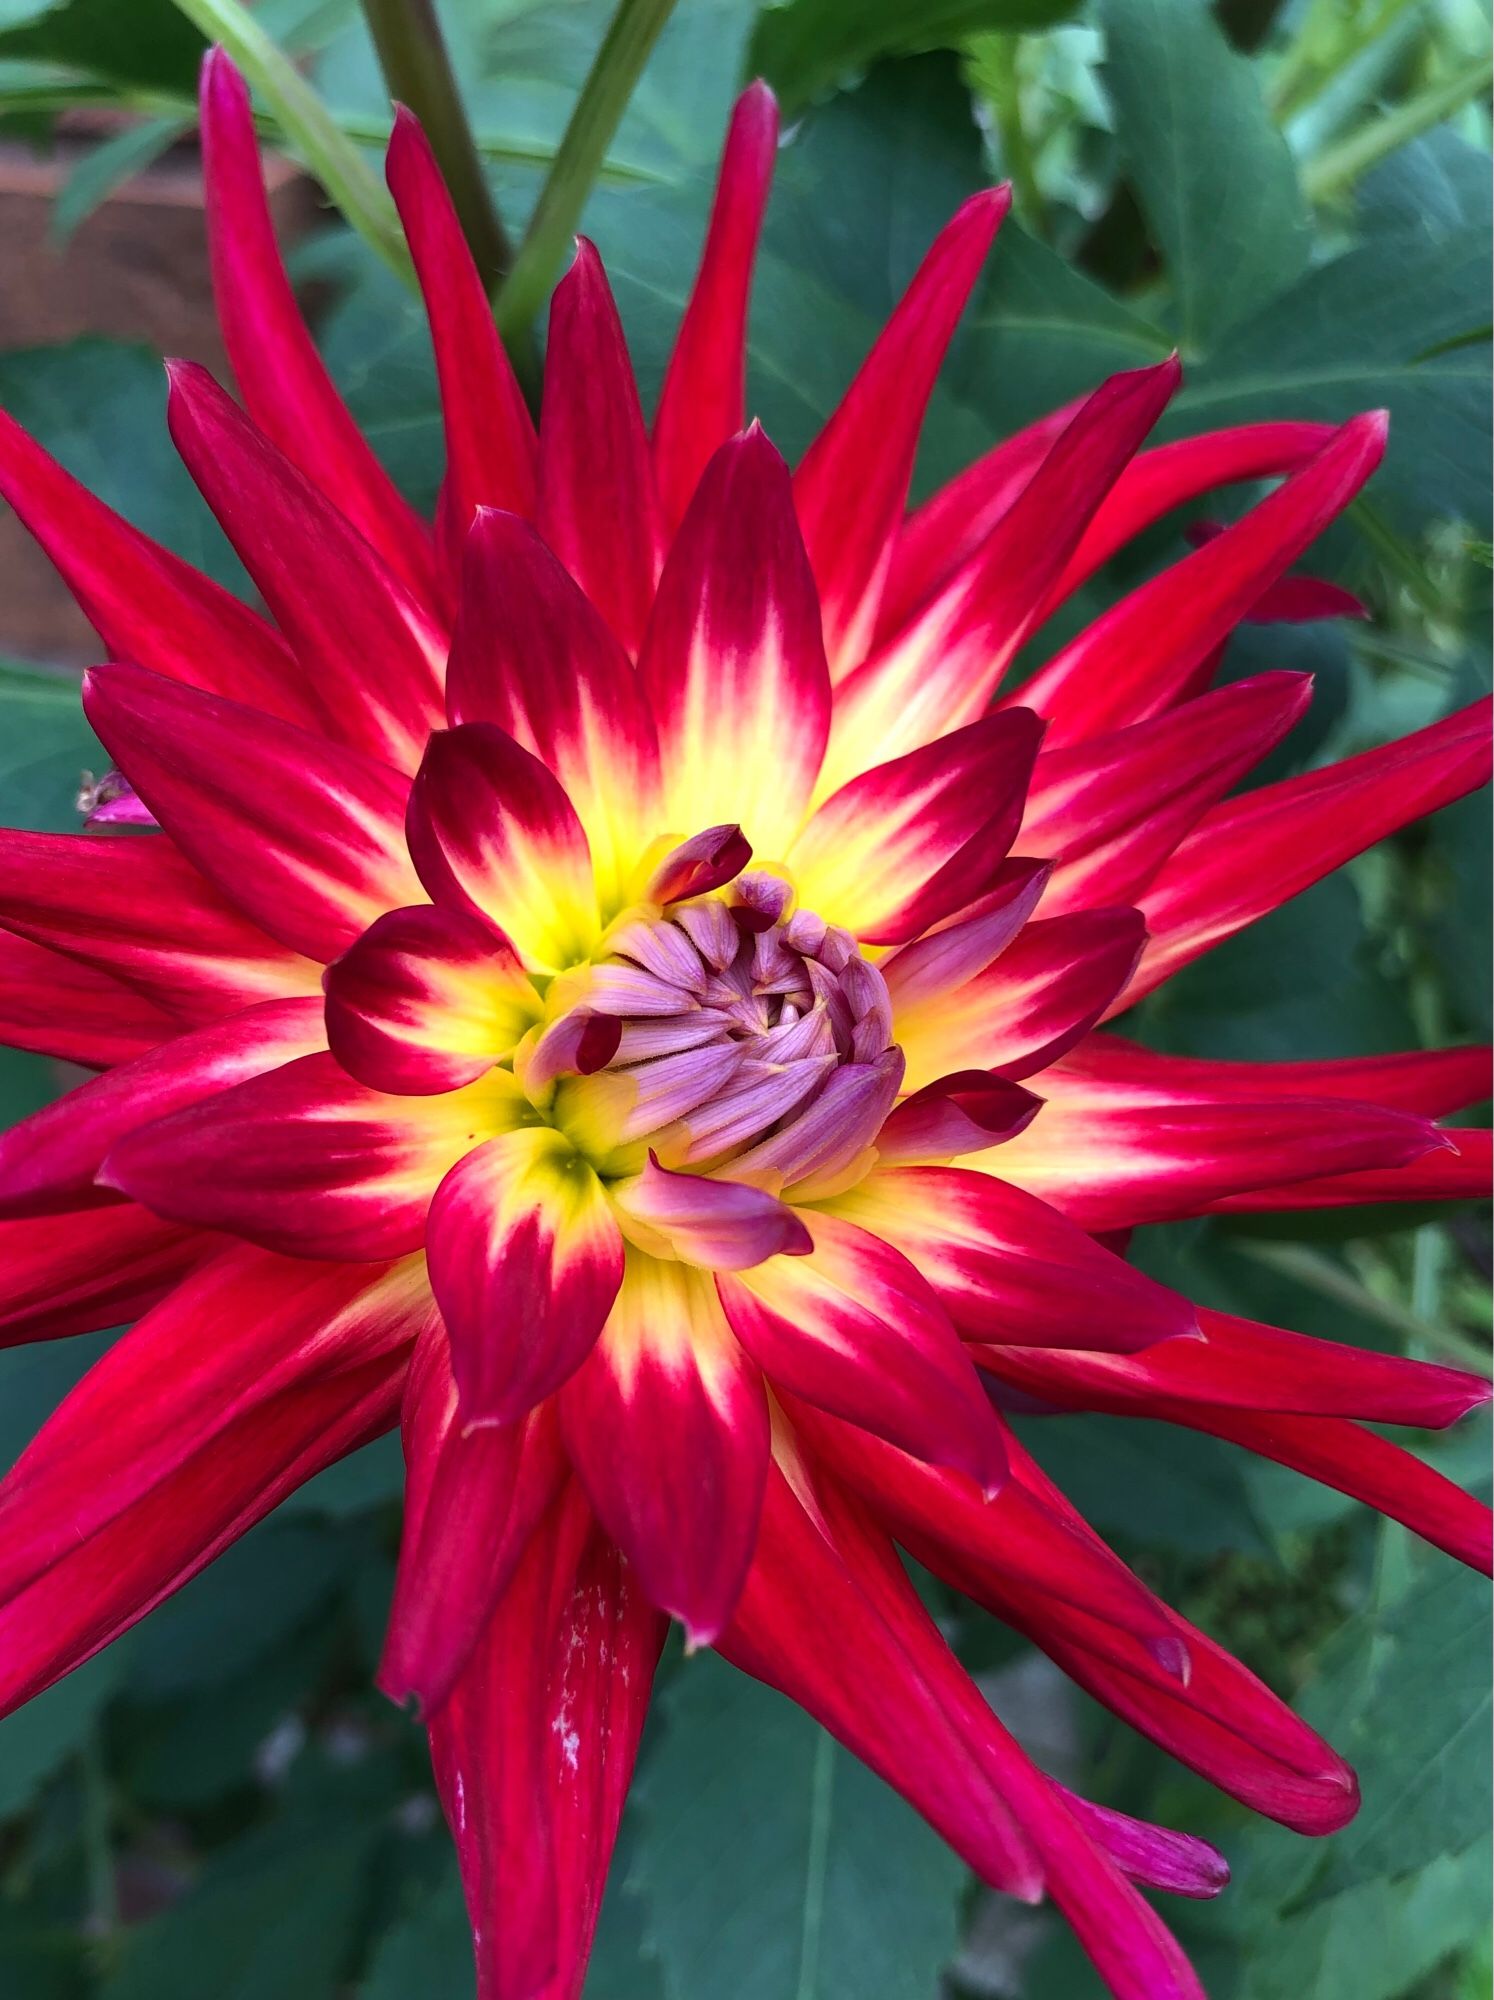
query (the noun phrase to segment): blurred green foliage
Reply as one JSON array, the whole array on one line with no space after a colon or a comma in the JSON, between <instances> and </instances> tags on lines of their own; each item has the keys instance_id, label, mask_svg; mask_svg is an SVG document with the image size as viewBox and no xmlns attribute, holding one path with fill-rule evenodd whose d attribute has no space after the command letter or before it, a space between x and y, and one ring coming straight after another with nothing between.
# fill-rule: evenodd
<instances>
[{"instance_id":1,"label":"blurred green foliage","mask_svg":"<svg viewBox=\"0 0 1494 2000\"><path fill-rule=\"evenodd\" d=\"M695 258L719 132L742 76L766 70L791 114L754 306L751 401L785 451L798 452L835 400L934 229L963 194L996 172L1014 179L1017 204L934 402L919 479L925 489L1008 431L1115 371L1182 349L1187 380L1159 436L1266 416L1340 418L1382 404L1394 418L1386 470L1313 560L1366 599L1366 627L1246 628L1224 672L1306 666L1318 676L1315 712L1272 762L1273 776L1420 726L1489 682L1487 7L1464 0L930 0L923 5L681 0L612 146L585 219L613 273L646 395L656 388ZM8 2000L462 2000L472 1989L461 1903L415 1726L370 1692L398 1536L399 1448L388 1439L322 1477L119 1645L0 1728L0 1989ZM1220 1903L1169 1910L1219 2000L1472 2000L1488 1991L1488 1602L1477 1581L1331 1494L1206 1439L1145 1424L1069 1419L1029 1424L1032 1445L1143 1573L1322 1725L1361 1769L1365 1811L1335 1843L1307 1843L1248 1817L1072 1693L987 1618L929 1586L952 1638L1013 1722L1098 1798L1217 1838L1237 1873ZM1060 1925L983 1896L913 1815L786 1704L719 1665L668 1655L587 1995L605 2000L1083 2000L1098 1989ZM1407 834L1194 966L1145 1008L1139 1031L1162 1047L1240 1057L1368 1052L1489 1032L1488 812L1474 800ZM1425 1211L1200 1223L1143 1233L1141 1261L1210 1304L1347 1341L1477 1364L1488 1354L1488 1242L1480 1219ZM0 0L0 122L40 140L57 110L105 101L150 121L81 161L59 204L63 232L189 122L199 39L169 0ZM168 449L154 357L92 340L0 358L0 401L125 514L231 585L243 579ZM607 17L595 0L443 0L442 17L504 217L522 225ZM300 260L335 291L321 334L334 371L398 478L428 504L441 470L435 387L417 305L356 237L332 227ZM65 676L20 663L0 673L0 797L7 822L67 828L81 772L100 763ZM388 106L352 0L262 0L255 17L303 60L350 138L375 146ZM105 1342L104 1337L0 1354L0 1455L7 1463ZM1064 609L1033 654L1184 547L1171 521ZM0 1110L18 1117L65 1081L38 1061L0 1056ZM1418 1444L1459 1478L1486 1480L1486 1429Z\"/></svg>"}]
</instances>

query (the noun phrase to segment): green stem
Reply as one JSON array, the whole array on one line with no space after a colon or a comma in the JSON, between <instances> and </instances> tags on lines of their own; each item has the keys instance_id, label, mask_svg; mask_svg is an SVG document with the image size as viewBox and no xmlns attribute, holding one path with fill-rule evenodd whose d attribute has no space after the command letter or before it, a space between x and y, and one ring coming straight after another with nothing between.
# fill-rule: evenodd
<instances>
[{"instance_id":1,"label":"green stem","mask_svg":"<svg viewBox=\"0 0 1494 2000\"><path fill-rule=\"evenodd\" d=\"M1302 185L1310 201L1327 202L1354 185L1363 174L1400 147L1437 125L1475 99L1485 96L1494 80L1494 64L1487 61L1480 66L1454 74L1403 103L1384 116L1364 126L1306 167Z\"/></svg>"},{"instance_id":2,"label":"green stem","mask_svg":"<svg viewBox=\"0 0 1494 2000\"><path fill-rule=\"evenodd\" d=\"M1021 109L1020 37L1012 32L982 36L980 52L985 62L984 73L1001 148L1003 162L1011 178L1014 201L1019 218L1040 235L1044 233L1044 205L1036 171L1035 155Z\"/></svg>"},{"instance_id":3,"label":"green stem","mask_svg":"<svg viewBox=\"0 0 1494 2000\"><path fill-rule=\"evenodd\" d=\"M511 352L531 336L612 139L643 68L673 8L674 0L620 0L579 96L511 270L497 300L498 323Z\"/></svg>"},{"instance_id":4,"label":"green stem","mask_svg":"<svg viewBox=\"0 0 1494 2000\"><path fill-rule=\"evenodd\" d=\"M489 189L432 0L362 0L362 7L391 99L408 107L420 121L435 154L486 289L493 296L512 263L512 252Z\"/></svg>"},{"instance_id":5,"label":"green stem","mask_svg":"<svg viewBox=\"0 0 1494 2000\"><path fill-rule=\"evenodd\" d=\"M1278 122L1285 122L1315 100L1341 73L1376 44L1415 0L1383 0L1369 21L1352 34L1344 33L1338 12L1320 5L1310 11L1269 90L1270 109ZM1322 51L1326 41L1332 45L1326 54Z\"/></svg>"},{"instance_id":6,"label":"green stem","mask_svg":"<svg viewBox=\"0 0 1494 2000\"><path fill-rule=\"evenodd\" d=\"M326 104L239 0L174 0L177 7L210 40L223 46L272 110L286 140L349 223L400 276L413 281L412 266L392 200L353 143L343 134Z\"/></svg>"},{"instance_id":7,"label":"green stem","mask_svg":"<svg viewBox=\"0 0 1494 2000\"><path fill-rule=\"evenodd\" d=\"M1379 1297L1356 1277L1319 1252L1305 1245L1241 1239L1237 1242L1241 1254L1306 1286L1320 1296L1344 1305L1406 1337L1421 1341L1448 1359L1487 1377L1492 1370L1487 1350L1458 1329L1421 1316L1419 1312Z\"/></svg>"},{"instance_id":8,"label":"green stem","mask_svg":"<svg viewBox=\"0 0 1494 2000\"><path fill-rule=\"evenodd\" d=\"M88 1886L90 1928L101 1950L107 1953L118 1926L119 1914L110 1830L111 1809L108 1779L104 1764L98 1721L93 1722L79 1749L79 1768L82 1796L83 1840Z\"/></svg>"}]
</instances>

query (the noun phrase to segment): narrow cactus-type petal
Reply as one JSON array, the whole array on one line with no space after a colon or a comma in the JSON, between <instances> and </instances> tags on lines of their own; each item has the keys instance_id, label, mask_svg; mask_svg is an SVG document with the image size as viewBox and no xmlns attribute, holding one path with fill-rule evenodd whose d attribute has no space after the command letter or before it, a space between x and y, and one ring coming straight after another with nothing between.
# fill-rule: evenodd
<instances>
[{"instance_id":1,"label":"narrow cactus-type petal","mask_svg":"<svg viewBox=\"0 0 1494 2000\"><path fill-rule=\"evenodd\" d=\"M127 1062L157 1046L180 1028L179 1020L141 992L100 969L11 932L0 930L0 1045L97 1069Z\"/></svg>"},{"instance_id":2,"label":"narrow cactus-type petal","mask_svg":"<svg viewBox=\"0 0 1494 2000\"><path fill-rule=\"evenodd\" d=\"M432 1193L443 1174L475 1144L510 1128L524 1115L513 1078L497 1076L437 1097L391 1096L376 1092L348 1077L330 1054L313 1054L138 1126L111 1149L99 1173L102 1183L173 1219L229 1232L293 1256L375 1261L419 1248Z\"/></svg>"},{"instance_id":3,"label":"narrow cactus-type petal","mask_svg":"<svg viewBox=\"0 0 1494 2000\"><path fill-rule=\"evenodd\" d=\"M983 1491L1000 1487L1005 1463L1000 1429L971 1362L936 1297L900 1253L841 1217L817 1216L810 1228L814 1246L805 1256L779 1257L717 1281L732 1329L769 1378L796 1396L846 1418L915 1455L964 1473Z\"/></svg>"},{"instance_id":4,"label":"narrow cactus-type petal","mask_svg":"<svg viewBox=\"0 0 1494 2000\"><path fill-rule=\"evenodd\" d=\"M1155 1399L1181 1399L1209 1407L1445 1427L1491 1399L1489 1381L1457 1369L1357 1349L1206 1310L1199 1314L1200 1340L1163 1342L1131 1354L995 1346L979 1351L982 1362L1040 1398L1064 1401L1093 1397L1106 1408L1132 1407L1142 1414Z\"/></svg>"},{"instance_id":5,"label":"narrow cactus-type petal","mask_svg":"<svg viewBox=\"0 0 1494 2000\"><path fill-rule=\"evenodd\" d=\"M315 992L319 975L314 962L278 944L195 869L169 839L33 833L0 828L0 921L8 930L119 979L181 1023L192 1024L238 1010L258 999Z\"/></svg>"},{"instance_id":6,"label":"narrow cactus-type petal","mask_svg":"<svg viewBox=\"0 0 1494 2000\"><path fill-rule=\"evenodd\" d=\"M640 665L642 682L658 722L666 824L689 833L727 818L741 825L759 858L783 858L818 777L829 724L830 692L814 586L792 504L786 467L765 436L756 429L718 451L699 483L664 572Z\"/></svg>"},{"instance_id":7,"label":"narrow cactus-type petal","mask_svg":"<svg viewBox=\"0 0 1494 2000\"><path fill-rule=\"evenodd\" d=\"M431 1285L447 1326L465 1425L513 1425L562 1385L583 1363L606 1322L623 1277L624 1245L616 1217L593 1170L558 1133L530 1127L496 1137L463 1156L440 1182L425 1226Z\"/></svg>"},{"instance_id":8,"label":"narrow cactus-type petal","mask_svg":"<svg viewBox=\"0 0 1494 2000\"><path fill-rule=\"evenodd\" d=\"M599 1342L559 1397L562 1429L581 1481L603 1526L622 1548L650 1600L681 1621L692 1644L713 1644L733 1612L752 1556L769 1455L768 1411L761 1375L729 1328L708 1273L632 1257ZM656 1440L654 1449L619 1455L615 1441L622 1428Z\"/></svg>"},{"instance_id":9,"label":"narrow cactus-type petal","mask_svg":"<svg viewBox=\"0 0 1494 2000\"><path fill-rule=\"evenodd\" d=\"M85 1084L0 1135L0 1215L40 1215L84 1207L111 1197L94 1183L97 1172L114 1141L144 1121L158 1118L326 1046L322 1007L314 997L266 1002L187 1034L174 1033L159 1046Z\"/></svg>"},{"instance_id":10,"label":"narrow cactus-type petal","mask_svg":"<svg viewBox=\"0 0 1494 2000\"><path fill-rule=\"evenodd\" d=\"M1002 186L970 197L941 232L836 411L810 447L795 476L795 499L824 609L827 654L837 677L865 650L875 624L880 589L908 491L924 410L949 342L1010 201L1010 189Z\"/></svg>"},{"instance_id":11,"label":"narrow cactus-type petal","mask_svg":"<svg viewBox=\"0 0 1494 2000\"><path fill-rule=\"evenodd\" d=\"M1199 434L1142 452L1126 467L1096 513L1069 562L1055 593L1055 601L1076 589L1124 545L1174 509L1230 483L1288 475L1302 467L1332 440L1334 426L1313 422L1267 423Z\"/></svg>"},{"instance_id":12,"label":"narrow cactus-type petal","mask_svg":"<svg viewBox=\"0 0 1494 2000\"><path fill-rule=\"evenodd\" d=\"M7 1526L0 1572L0 1705L8 1710L97 1651L183 1582L311 1474L388 1427L395 1417L405 1357L431 1306L419 1269L290 1264L241 1245L206 1262L99 1360L57 1410L0 1485L0 1518ZM200 1337L205 1318L216 1327L214 1341Z\"/></svg>"},{"instance_id":13,"label":"narrow cactus-type petal","mask_svg":"<svg viewBox=\"0 0 1494 2000\"><path fill-rule=\"evenodd\" d=\"M1271 671L1195 699L1157 717L1039 757L1018 838L1022 851L1055 863L1043 896L1044 915L1136 900L1198 820L1284 737L1309 706L1312 684L1306 675Z\"/></svg>"},{"instance_id":14,"label":"narrow cactus-type petal","mask_svg":"<svg viewBox=\"0 0 1494 2000\"><path fill-rule=\"evenodd\" d=\"M406 1378L401 1418L406 1477L404 1520L395 1590L377 1683L396 1702L414 1699L429 1717L449 1698L525 1553L531 1537L566 1483L568 1472L551 1404L512 1427L463 1427L446 1328L434 1318L421 1334Z\"/></svg>"},{"instance_id":15,"label":"narrow cactus-type petal","mask_svg":"<svg viewBox=\"0 0 1494 2000\"><path fill-rule=\"evenodd\" d=\"M221 50L213 49L204 58L200 86L203 174L214 291L225 343L244 404L260 429L293 460L413 589L429 590L433 577L429 529L394 487L333 384L298 307L277 246L263 180L249 94L244 79Z\"/></svg>"},{"instance_id":16,"label":"narrow cactus-type petal","mask_svg":"<svg viewBox=\"0 0 1494 2000\"><path fill-rule=\"evenodd\" d=\"M0 1139L0 1347L129 1322L0 1484L0 1711L38 1694L125 1630L314 1474L398 1423L407 1468L403 1535L378 1684L424 1726L471 1918L479 2000L577 2000L667 1622L796 1700L911 1803L989 1886L1060 1907L1116 2000L1201 2000L1196 1976L1141 1891L1213 1896L1228 1872L1208 1842L1089 1802L1023 1754L918 1600L905 1557L1021 1634L1114 1715L1251 1809L1314 1836L1343 1827L1359 1803L1353 1771L1273 1693L1131 1572L1035 1464L1006 1413L1174 1424L1336 1487L1475 1567L1489 1567L1488 1510L1371 1425L1451 1426L1489 1398L1471 1375L1202 1309L1125 1259L1133 1230L1173 1220L1487 1193L1490 1132L1441 1122L1489 1097L1487 1047L1257 1063L1164 1055L1098 1027L1191 959L1488 774L1487 703L1302 777L1236 790L1305 711L1311 683L1277 671L1207 690L1240 624L1363 614L1361 604L1298 562L1374 469L1385 424L1260 423L1141 449L1180 380L1177 357L1117 377L993 447L904 518L923 409L1006 200L977 194L951 220L795 477L750 415L743 360L749 278L778 136L772 96L754 84L737 104L703 255L650 440L602 260L585 242L554 300L537 439L421 130L399 112L387 166L431 322L448 461L434 534L395 494L315 356L274 247L243 81L220 52L204 70L205 151L216 285L248 415L198 368L174 366L170 428L268 610L262 616L129 527L0 416L0 488L61 571L113 657L86 675L85 706L114 768L82 785L78 834L0 830L0 1041L102 1071ZM1008 690L1001 680L1063 599L1164 514L1245 479L1281 482L1230 526L1187 522L1193 547Z\"/></svg>"},{"instance_id":17,"label":"narrow cactus-type petal","mask_svg":"<svg viewBox=\"0 0 1494 2000\"><path fill-rule=\"evenodd\" d=\"M1144 946L1145 928L1139 913L1128 909L1089 909L1028 924L1013 943L972 979L894 1011L894 1027L908 1064L908 1087L920 1088L947 1071L984 1063L1012 1080L1039 1074L1089 1031L1126 985Z\"/></svg>"},{"instance_id":18,"label":"narrow cactus-type petal","mask_svg":"<svg viewBox=\"0 0 1494 2000\"><path fill-rule=\"evenodd\" d=\"M946 484L907 516L895 540L879 607L875 637L880 643L904 627L922 603L972 555L1022 492L1083 403L1082 398L1049 414L996 446Z\"/></svg>"},{"instance_id":19,"label":"narrow cactus-type petal","mask_svg":"<svg viewBox=\"0 0 1494 2000\"><path fill-rule=\"evenodd\" d=\"M1309 1209L1404 1201L1415 1202L1467 1199L1486 1200L1494 1189L1494 1160L1491 1155L1491 1131L1487 1128L1439 1127L1440 1146L1401 1167L1386 1167L1313 1177L1300 1183L1247 1190L1221 1198L1210 1206L1213 1211L1260 1212L1298 1206Z\"/></svg>"},{"instance_id":20,"label":"narrow cactus-type petal","mask_svg":"<svg viewBox=\"0 0 1494 2000\"><path fill-rule=\"evenodd\" d=\"M637 656L664 552L660 510L641 409L617 309L597 252L585 239L578 239L576 260L552 300L539 445L538 527L545 541L566 566L630 656Z\"/></svg>"},{"instance_id":21,"label":"narrow cactus-type petal","mask_svg":"<svg viewBox=\"0 0 1494 2000\"><path fill-rule=\"evenodd\" d=\"M439 720L445 637L432 615L316 487L242 414L204 368L186 361L169 364L168 418L176 447L287 638L327 732L405 770L412 769L426 734Z\"/></svg>"},{"instance_id":22,"label":"narrow cactus-type petal","mask_svg":"<svg viewBox=\"0 0 1494 2000\"><path fill-rule=\"evenodd\" d=\"M1041 724L1025 710L974 723L941 741L859 775L821 804L789 851L788 862L804 900L829 921L877 944L904 943L958 912L987 891L1014 838L1041 734Z\"/></svg>"},{"instance_id":23,"label":"narrow cactus-type petal","mask_svg":"<svg viewBox=\"0 0 1494 2000\"><path fill-rule=\"evenodd\" d=\"M652 433L653 458L665 527L672 532L678 527L703 472L716 450L742 428L745 420L747 310L753 262L771 181L779 124L776 100L767 85L757 80L739 98L727 134L707 237L700 265L665 375Z\"/></svg>"},{"instance_id":24,"label":"narrow cactus-type petal","mask_svg":"<svg viewBox=\"0 0 1494 2000\"><path fill-rule=\"evenodd\" d=\"M1081 406L1021 493L963 564L914 609L907 622L849 674L839 695L822 787L827 790L876 762L944 735L984 713L1010 662L1042 618L1053 582L1091 515L1164 408L1180 379L1176 360L1111 378Z\"/></svg>"},{"instance_id":25,"label":"narrow cactus-type petal","mask_svg":"<svg viewBox=\"0 0 1494 2000\"><path fill-rule=\"evenodd\" d=\"M354 751L133 667L94 668L85 680L84 708L102 740L130 765L137 786L178 848L285 948L325 961L351 943L392 901L416 901L422 892L400 834L408 786L387 767Z\"/></svg>"},{"instance_id":26,"label":"narrow cactus-type petal","mask_svg":"<svg viewBox=\"0 0 1494 2000\"><path fill-rule=\"evenodd\" d=\"M880 1168L834 1201L834 1211L896 1246L932 1287L963 1333L978 1340L1019 1336L1044 1350L1073 1348L1122 1353L1198 1334L1198 1314L1186 1300L1130 1266L1047 1204L992 1175L939 1166Z\"/></svg>"},{"instance_id":27,"label":"narrow cactus-type petal","mask_svg":"<svg viewBox=\"0 0 1494 2000\"><path fill-rule=\"evenodd\" d=\"M97 632L108 657L133 662L192 685L247 701L296 723L312 720L317 712L289 646L266 620L216 583L144 535L94 497L4 413L0 411L0 491L52 561Z\"/></svg>"},{"instance_id":28,"label":"narrow cactus-type petal","mask_svg":"<svg viewBox=\"0 0 1494 2000\"><path fill-rule=\"evenodd\" d=\"M1489 782L1491 706L1487 698L1407 738L1299 777L1279 781L1213 807L1158 872L1142 900L1151 940L1129 998L1135 999L1206 950L1288 900L1384 836Z\"/></svg>"},{"instance_id":29,"label":"narrow cactus-type petal","mask_svg":"<svg viewBox=\"0 0 1494 2000\"><path fill-rule=\"evenodd\" d=\"M977 1163L1047 1201L1089 1231L1103 1231L1198 1214L1219 1200L1265 1186L1339 1173L1405 1167L1444 1146L1444 1137L1430 1122L1412 1113L1341 1098L1215 1096L1204 1082L1172 1082L1165 1057L1151 1069L1134 1060L1113 1071L1100 1037L1053 1064L1042 1076L1043 1107L1030 1126Z\"/></svg>"},{"instance_id":30,"label":"narrow cactus-type petal","mask_svg":"<svg viewBox=\"0 0 1494 2000\"><path fill-rule=\"evenodd\" d=\"M430 144L414 115L402 106L397 108L387 161L387 177L407 235L430 322L444 419L447 465L439 529L443 562L451 582L460 576L464 543L480 507L503 508L528 517L535 508L537 446L533 423L494 322L493 313Z\"/></svg>"},{"instance_id":31,"label":"narrow cactus-type petal","mask_svg":"<svg viewBox=\"0 0 1494 2000\"><path fill-rule=\"evenodd\" d=\"M598 878L611 900L621 904L638 854L657 834L659 823L658 749L654 720L629 660L591 603L531 528L513 515L485 508L467 536L460 602L448 671L447 704L450 723L494 723L542 761L564 787L586 832Z\"/></svg>"},{"instance_id":32,"label":"narrow cactus-type petal","mask_svg":"<svg viewBox=\"0 0 1494 2000\"><path fill-rule=\"evenodd\" d=\"M1143 720L1165 708L1186 687L1190 671L1239 623L1312 541L1347 506L1379 464L1385 447L1386 419L1379 413L1353 420L1274 493L1210 543L1131 594L1066 647L1024 685L1021 699L1052 720L1049 748L1058 748L1106 730Z\"/></svg>"},{"instance_id":33,"label":"narrow cactus-type petal","mask_svg":"<svg viewBox=\"0 0 1494 2000\"><path fill-rule=\"evenodd\" d=\"M168 1223L135 1204L119 1203L110 1206L0 1220L0 1345L10 1346L63 1337L126 1323L158 1303L184 1275L217 1251L219 1242L197 1231Z\"/></svg>"},{"instance_id":34,"label":"narrow cactus-type petal","mask_svg":"<svg viewBox=\"0 0 1494 2000\"><path fill-rule=\"evenodd\" d=\"M437 1785L454 1839L473 1926L479 2000L505 2000L513 1993L577 2000L665 1627L618 1553L593 1526L579 1497L572 1492L538 1531L451 1697L431 1721L431 1751Z\"/></svg>"}]
</instances>

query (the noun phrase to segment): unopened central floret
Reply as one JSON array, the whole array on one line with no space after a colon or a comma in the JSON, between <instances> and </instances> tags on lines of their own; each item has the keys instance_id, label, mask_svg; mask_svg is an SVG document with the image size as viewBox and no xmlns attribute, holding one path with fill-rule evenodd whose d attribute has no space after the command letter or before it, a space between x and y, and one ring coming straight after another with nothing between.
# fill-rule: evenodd
<instances>
[{"instance_id":1,"label":"unopened central floret","mask_svg":"<svg viewBox=\"0 0 1494 2000\"><path fill-rule=\"evenodd\" d=\"M601 1138L618 1147L649 1145L667 1166L731 1166L732 1176L787 1184L835 1170L862 1151L896 1094L904 1065L891 1040L891 1007L886 983L849 934L805 910L790 910L790 887L776 876L755 872L739 876L725 892L625 920L609 939L609 955L588 974L583 1005L590 1016L618 1035L615 1050L595 1075L565 1078L556 1101L557 1119L594 1152Z\"/></svg>"}]
</instances>

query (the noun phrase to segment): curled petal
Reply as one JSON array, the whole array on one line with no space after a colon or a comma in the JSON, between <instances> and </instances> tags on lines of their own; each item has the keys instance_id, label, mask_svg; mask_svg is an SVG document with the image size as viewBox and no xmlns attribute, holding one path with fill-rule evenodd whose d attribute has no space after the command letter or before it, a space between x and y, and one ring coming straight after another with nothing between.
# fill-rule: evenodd
<instances>
[{"instance_id":1,"label":"curled petal","mask_svg":"<svg viewBox=\"0 0 1494 2000\"><path fill-rule=\"evenodd\" d=\"M622 1278L623 1242L602 1184L561 1132L529 1127L501 1135L465 1154L445 1176L431 1204L425 1235L431 1285L447 1325L463 1426L514 1424L568 1379L586 1358L607 1317Z\"/></svg>"},{"instance_id":2,"label":"curled petal","mask_svg":"<svg viewBox=\"0 0 1494 2000\"><path fill-rule=\"evenodd\" d=\"M906 1009L955 989L985 969L1017 936L1040 900L1051 874L1050 864L1016 857L1005 862L997 873L996 884L976 905L893 952L879 966L895 1007Z\"/></svg>"},{"instance_id":3,"label":"curled petal","mask_svg":"<svg viewBox=\"0 0 1494 2000\"><path fill-rule=\"evenodd\" d=\"M767 84L755 80L737 101L725 143L707 237L700 265L667 368L653 428L652 451L665 527L677 529L710 457L744 424L747 304L753 263L772 176L779 126L777 103Z\"/></svg>"},{"instance_id":4,"label":"curled petal","mask_svg":"<svg viewBox=\"0 0 1494 2000\"><path fill-rule=\"evenodd\" d=\"M733 881L747 865L752 851L739 825L729 824L711 827L679 844L664 857L646 887L644 900L664 905L706 894Z\"/></svg>"},{"instance_id":5,"label":"curled petal","mask_svg":"<svg viewBox=\"0 0 1494 2000\"><path fill-rule=\"evenodd\" d=\"M1042 1099L1017 1084L988 1071L969 1070L942 1077L901 1101L884 1122L875 1139L879 1161L886 1165L947 1160L963 1153L984 1150L1025 1129L1039 1110Z\"/></svg>"},{"instance_id":6,"label":"curled petal","mask_svg":"<svg viewBox=\"0 0 1494 2000\"><path fill-rule=\"evenodd\" d=\"M329 968L324 978L327 1041L343 1069L370 1088L397 1094L423 1094L445 1091L474 1081L514 1048L542 1012L542 1002L508 941L460 912L420 905L386 912Z\"/></svg>"},{"instance_id":7,"label":"curled petal","mask_svg":"<svg viewBox=\"0 0 1494 2000\"><path fill-rule=\"evenodd\" d=\"M778 1254L804 1255L812 1248L810 1234L794 1210L765 1190L732 1180L671 1171L661 1166L652 1151L642 1174L613 1185L611 1195L629 1239L651 1254L717 1270L742 1270Z\"/></svg>"},{"instance_id":8,"label":"curled petal","mask_svg":"<svg viewBox=\"0 0 1494 2000\"><path fill-rule=\"evenodd\" d=\"M601 927L587 837L561 785L544 765L496 725L471 722L432 736L410 794L406 829L410 852L422 882L436 903L477 919L513 945L528 969L554 973L588 956Z\"/></svg>"}]
</instances>

